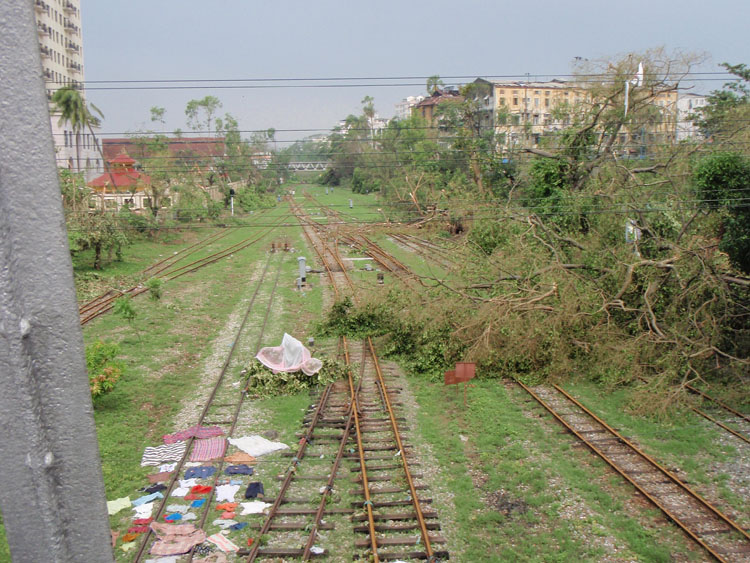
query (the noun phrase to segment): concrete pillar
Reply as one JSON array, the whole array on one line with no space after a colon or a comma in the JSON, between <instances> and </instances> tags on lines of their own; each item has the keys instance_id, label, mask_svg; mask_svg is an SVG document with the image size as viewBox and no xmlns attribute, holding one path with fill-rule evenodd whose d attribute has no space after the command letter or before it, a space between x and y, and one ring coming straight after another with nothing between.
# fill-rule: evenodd
<instances>
[{"instance_id":1,"label":"concrete pillar","mask_svg":"<svg viewBox=\"0 0 750 563\"><path fill-rule=\"evenodd\" d=\"M106 503L81 332L56 167L47 102L43 81L33 3L28 0L4 0L0 5L0 81L3 93L0 105L0 424L3 431L2 455L0 459L0 503L13 562L96 562L113 561Z\"/></svg>"}]
</instances>

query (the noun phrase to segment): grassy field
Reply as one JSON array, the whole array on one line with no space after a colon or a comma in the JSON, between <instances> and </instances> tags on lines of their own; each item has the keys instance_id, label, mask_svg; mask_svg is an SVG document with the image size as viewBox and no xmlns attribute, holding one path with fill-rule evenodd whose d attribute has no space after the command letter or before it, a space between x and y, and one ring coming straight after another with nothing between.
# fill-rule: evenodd
<instances>
[{"instance_id":1,"label":"grassy field","mask_svg":"<svg viewBox=\"0 0 750 563\"><path fill-rule=\"evenodd\" d=\"M454 561L673 561L704 560L706 556L598 459L568 435L516 385L482 374L467 390L467 406L458 390L410 376L407 381L419 409L410 438L434 456L433 479L436 501ZM215 264L165 284L161 300L153 301L142 295L133 301L137 316L132 324L110 313L83 327L86 344L102 339L118 342L127 371L113 392L93 402L108 500L135 494L151 470L139 466L144 447L159 444L162 435L184 426L178 415L190 403L206 376L205 369L231 319L251 292L272 241L289 244L295 251L285 256L267 333L261 345L277 345L285 331L305 341L324 313L323 276L311 273L303 293L296 290L297 256L305 255L312 267L316 259L293 220L288 217L263 240ZM627 412L631 390L606 388L578 382L565 384L565 388L657 458L683 473L703 494L744 515L750 513L749 500L736 492L718 468L736 461L741 452L716 437L718 432L688 411L668 422L642 419ZM80 298L87 298L106 287L123 287L137 279L143 268L215 232L203 229L127 247L122 263L110 263L102 273L90 271L90 256L81 253L74 261ZM327 194L322 186L295 186L295 199L312 214L319 213L304 192L342 212L346 222L373 221L380 215L374 195L354 194L339 187ZM253 408L261 414L256 429L277 431L280 440L293 443L310 396L304 394L253 401ZM243 217L248 226L233 225L225 238L200 252L205 254L255 236L288 213L284 204L264 215ZM424 276L443 274L383 236L377 241ZM361 289L374 286L372 273L359 270L352 274ZM245 362L255 354L254 336L250 336L242 357ZM0 535L0 562L10 559L3 531ZM361 257L360 249L350 249L344 256ZM112 519L113 527L122 527L122 519ZM118 552L118 560L126 561L129 555Z\"/></svg>"}]
</instances>

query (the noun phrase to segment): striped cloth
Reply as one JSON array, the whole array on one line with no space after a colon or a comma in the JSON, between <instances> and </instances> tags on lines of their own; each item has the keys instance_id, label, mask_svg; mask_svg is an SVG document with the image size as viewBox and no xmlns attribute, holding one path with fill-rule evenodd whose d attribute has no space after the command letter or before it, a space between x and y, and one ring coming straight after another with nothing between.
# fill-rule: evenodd
<instances>
[{"instance_id":1,"label":"striped cloth","mask_svg":"<svg viewBox=\"0 0 750 563\"><path fill-rule=\"evenodd\" d=\"M206 540L218 546L222 551L227 552L237 552L240 548L221 533L216 533L206 538Z\"/></svg>"},{"instance_id":2,"label":"striped cloth","mask_svg":"<svg viewBox=\"0 0 750 563\"><path fill-rule=\"evenodd\" d=\"M179 431L173 434L164 435L163 438L165 444L171 444L179 441L183 441L193 437L200 439L210 438L220 436L224 434L223 430L217 426L209 426L209 427L197 425L187 429Z\"/></svg>"},{"instance_id":3,"label":"striped cloth","mask_svg":"<svg viewBox=\"0 0 750 563\"><path fill-rule=\"evenodd\" d=\"M165 461L169 461L180 460L184 454L187 446L187 442L183 441L172 444L153 447L146 447L141 462L141 466L156 466Z\"/></svg>"},{"instance_id":4,"label":"striped cloth","mask_svg":"<svg viewBox=\"0 0 750 563\"><path fill-rule=\"evenodd\" d=\"M226 439L222 437L216 437L207 439L195 440L193 449L190 457L190 461L194 462L209 461L223 457L226 450L227 444Z\"/></svg>"}]
</instances>

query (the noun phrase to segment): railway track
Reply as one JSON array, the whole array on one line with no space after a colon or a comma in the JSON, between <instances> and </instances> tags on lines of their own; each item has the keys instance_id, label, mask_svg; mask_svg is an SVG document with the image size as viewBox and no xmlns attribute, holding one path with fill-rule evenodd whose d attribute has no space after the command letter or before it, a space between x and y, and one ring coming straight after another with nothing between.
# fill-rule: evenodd
<instances>
[{"instance_id":1,"label":"railway track","mask_svg":"<svg viewBox=\"0 0 750 563\"><path fill-rule=\"evenodd\" d=\"M662 511L673 522L717 560L733 563L750 560L750 535L738 524L703 498L671 472L616 431L559 386L532 388L520 383L518 384L562 424Z\"/></svg>"},{"instance_id":2,"label":"railway track","mask_svg":"<svg viewBox=\"0 0 750 563\"><path fill-rule=\"evenodd\" d=\"M269 253L228 354L217 375L215 383L196 423L198 426L207 425L221 427L227 437L231 437L235 429L246 395L246 390L239 390L227 373L242 341L246 347L249 336L246 331L252 314L254 318L263 317L257 328L258 334L254 349L259 351L275 296L284 257L284 253ZM179 481L186 478L185 473L192 453L195 440L191 436L187 441L185 452L175 468L162 493L164 497L153 515L155 521L166 514L167 505L176 501L172 495ZM205 500L196 510L200 510L197 527L205 530L209 514L213 511L212 503L225 461L220 460L207 463L216 469L209 481L210 492ZM155 539L153 532L150 527L143 536L137 553L133 561L137 563L143 561ZM259 307L258 302L263 299L260 291L265 288L268 292L265 306ZM273 263L276 272L268 273ZM192 561L193 551L188 554L188 561Z\"/></svg>"},{"instance_id":3,"label":"railway track","mask_svg":"<svg viewBox=\"0 0 750 563\"><path fill-rule=\"evenodd\" d=\"M267 516L250 550L246 552L249 562L261 557L300 558L304 559L341 552L341 540L333 542L327 534L334 534L333 519L341 539L342 528L355 535L353 546L354 558L378 561L413 559L435 561L447 559L450 555L433 547L445 543L445 538L438 534L440 526L420 474L413 471L412 446L405 437L405 427L398 396L399 388L382 373L372 341L368 339L362 343L359 355L350 348L357 347L342 337L340 347L349 368L348 381L328 385L305 418L297 452L288 454L292 460L280 478L282 482ZM306 236L327 273L334 293L339 294L341 284L353 292L353 287L336 248L326 242L328 233L318 224L309 220L298 205L291 201L292 212L297 214ZM348 469L353 478L345 479L341 472ZM311 508L311 496L318 499L317 506ZM358 365L358 378L353 372Z\"/></svg>"},{"instance_id":4,"label":"railway track","mask_svg":"<svg viewBox=\"0 0 750 563\"><path fill-rule=\"evenodd\" d=\"M214 263L246 248L260 241L273 231L273 226L266 229L259 235L246 238L230 246L184 265L176 265L194 253L204 249L209 245L216 242L229 233L220 233L216 236L209 237L190 247L191 251L181 255L167 258L147 268L143 273L149 277L170 281ZM85 325L92 320L112 310L116 299L123 296L135 297L149 290L142 283L122 291L110 290L91 301L81 306L79 310L81 325ZM282 224L284 217L276 221L275 225Z\"/></svg>"}]
</instances>

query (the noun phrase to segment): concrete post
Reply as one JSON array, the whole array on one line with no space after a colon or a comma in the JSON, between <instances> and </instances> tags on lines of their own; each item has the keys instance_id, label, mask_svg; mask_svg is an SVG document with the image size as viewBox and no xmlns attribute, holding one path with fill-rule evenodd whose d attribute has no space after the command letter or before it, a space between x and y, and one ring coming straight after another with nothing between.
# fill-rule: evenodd
<instances>
[{"instance_id":1,"label":"concrete post","mask_svg":"<svg viewBox=\"0 0 750 563\"><path fill-rule=\"evenodd\" d=\"M305 257L299 257L297 259L298 261L298 265L299 275L302 283L304 284L306 281L306 261Z\"/></svg>"},{"instance_id":2,"label":"concrete post","mask_svg":"<svg viewBox=\"0 0 750 563\"><path fill-rule=\"evenodd\" d=\"M98 562L113 561L106 503L85 362L83 344L63 216L33 8L34 3L27 0L4 0L0 5L0 81L4 87L0 105L0 426L3 430L2 455L0 459L0 505L13 562Z\"/></svg>"}]
</instances>

